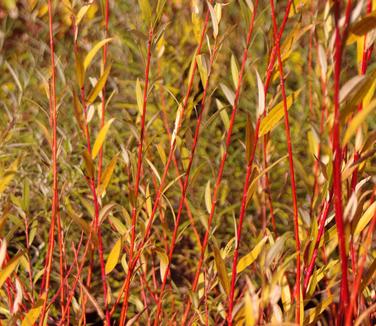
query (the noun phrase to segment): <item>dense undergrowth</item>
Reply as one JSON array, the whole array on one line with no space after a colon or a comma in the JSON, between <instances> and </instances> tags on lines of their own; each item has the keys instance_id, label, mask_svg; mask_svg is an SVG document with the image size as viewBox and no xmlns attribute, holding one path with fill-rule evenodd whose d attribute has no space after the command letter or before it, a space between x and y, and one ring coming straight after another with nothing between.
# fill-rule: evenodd
<instances>
[{"instance_id":1,"label":"dense undergrowth","mask_svg":"<svg viewBox=\"0 0 376 326\"><path fill-rule=\"evenodd\" d=\"M372 238L376 224L375 141L376 74L373 48L376 35L376 2L371 0L354 1L258 0L201 1L197 0L81 1L2 0L0 4L0 318L4 325L152 325L253 325L270 324L371 325L375 323L375 294L376 246Z\"/></svg>"}]
</instances>

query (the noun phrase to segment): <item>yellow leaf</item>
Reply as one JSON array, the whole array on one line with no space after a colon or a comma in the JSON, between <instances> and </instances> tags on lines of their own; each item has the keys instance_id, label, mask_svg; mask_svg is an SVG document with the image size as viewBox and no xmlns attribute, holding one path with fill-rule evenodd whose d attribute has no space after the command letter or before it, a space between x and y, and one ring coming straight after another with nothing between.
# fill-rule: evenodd
<instances>
[{"instance_id":1,"label":"yellow leaf","mask_svg":"<svg viewBox=\"0 0 376 326\"><path fill-rule=\"evenodd\" d=\"M320 303L314 308L308 309L305 314L306 316L304 320L304 325L307 325L312 323L316 320L318 316L324 312L331 303L333 301L333 297L331 296L328 297L328 298L324 300Z\"/></svg>"},{"instance_id":2,"label":"yellow leaf","mask_svg":"<svg viewBox=\"0 0 376 326\"><path fill-rule=\"evenodd\" d=\"M354 134L355 134L357 130L367 117L370 112L373 111L376 106L376 100L373 100L369 105L356 114L349 124L347 128L344 136L343 143L342 145L345 146Z\"/></svg>"},{"instance_id":3,"label":"yellow leaf","mask_svg":"<svg viewBox=\"0 0 376 326\"><path fill-rule=\"evenodd\" d=\"M105 191L110 181L112 175L115 168L118 157L118 154L116 154L112 159L104 171L102 177L101 176L101 181L98 192L99 195L102 195Z\"/></svg>"},{"instance_id":4,"label":"yellow leaf","mask_svg":"<svg viewBox=\"0 0 376 326\"><path fill-rule=\"evenodd\" d=\"M143 94L140 82L140 81L137 77L136 84L136 96L138 109L141 115L143 112Z\"/></svg>"},{"instance_id":5,"label":"yellow leaf","mask_svg":"<svg viewBox=\"0 0 376 326\"><path fill-rule=\"evenodd\" d=\"M280 121L283 118L284 114L284 105L282 100L281 102L276 105L266 116L266 117L262 119L260 126L259 137L263 136L272 130ZM299 96L300 90L299 90L287 97L287 109L289 110L297 97Z\"/></svg>"},{"instance_id":6,"label":"yellow leaf","mask_svg":"<svg viewBox=\"0 0 376 326\"><path fill-rule=\"evenodd\" d=\"M8 168L3 176L1 176L0 183L0 194L2 193L13 179L18 167L19 162L19 158L17 158Z\"/></svg>"},{"instance_id":7,"label":"yellow leaf","mask_svg":"<svg viewBox=\"0 0 376 326\"><path fill-rule=\"evenodd\" d=\"M150 4L148 0L138 0L142 15L144 20L147 25L149 25L151 21L152 13Z\"/></svg>"},{"instance_id":8,"label":"yellow leaf","mask_svg":"<svg viewBox=\"0 0 376 326\"><path fill-rule=\"evenodd\" d=\"M266 235L254 248L253 250L246 255L242 257L239 261L237 265L237 273L239 273L246 269L249 266L256 260L260 253L268 238Z\"/></svg>"},{"instance_id":9,"label":"yellow leaf","mask_svg":"<svg viewBox=\"0 0 376 326\"><path fill-rule=\"evenodd\" d=\"M111 39L113 38L107 38L105 39L100 41L89 51L84 60L83 65L84 71L86 71L96 54L104 45L113 40Z\"/></svg>"},{"instance_id":10,"label":"yellow leaf","mask_svg":"<svg viewBox=\"0 0 376 326\"><path fill-rule=\"evenodd\" d=\"M370 222L374 215L376 210L376 202L375 202L371 205L370 205L360 219L355 229L354 233L355 235L360 234L360 233L367 225Z\"/></svg>"},{"instance_id":11,"label":"yellow leaf","mask_svg":"<svg viewBox=\"0 0 376 326\"><path fill-rule=\"evenodd\" d=\"M119 260L122 248L122 240L121 238L117 240L110 252L106 262L105 269L105 273L108 274L115 268Z\"/></svg>"},{"instance_id":12,"label":"yellow leaf","mask_svg":"<svg viewBox=\"0 0 376 326\"><path fill-rule=\"evenodd\" d=\"M89 9L91 5L91 3L87 4L85 4L85 5L81 7L76 17L75 22L76 26L78 26L85 15Z\"/></svg>"},{"instance_id":13,"label":"yellow leaf","mask_svg":"<svg viewBox=\"0 0 376 326\"><path fill-rule=\"evenodd\" d=\"M202 83L205 87L207 81L208 75L208 71L206 61L205 62L205 57L202 56L204 55L197 55L196 57L197 65Z\"/></svg>"},{"instance_id":14,"label":"yellow leaf","mask_svg":"<svg viewBox=\"0 0 376 326\"><path fill-rule=\"evenodd\" d=\"M5 267L0 270L0 289L6 280L12 273L16 268L17 267L21 257L23 254L24 253L19 253L10 260L9 261Z\"/></svg>"},{"instance_id":15,"label":"yellow leaf","mask_svg":"<svg viewBox=\"0 0 376 326\"><path fill-rule=\"evenodd\" d=\"M164 252L157 250L156 252L160 260L160 276L162 281L163 281L167 268L169 261L168 256Z\"/></svg>"},{"instance_id":16,"label":"yellow leaf","mask_svg":"<svg viewBox=\"0 0 376 326\"><path fill-rule=\"evenodd\" d=\"M230 293L230 283L226 269L224 260L223 260L219 249L213 242L212 247L213 249L215 262L220 282L225 291L227 295Z\"/></svg>"},{"instance_id":17,"label":"yellow leaf","mask_svg":"<svg viewBox=\"0 0 376 326\"><path fill-rule=\"evenodd\" d=\"M238 84L238 74L239 76L238 67L234 55L232 55L231 58L231 70L232 78L235 88L237 88Z\"/></svg>"},{"instance_id":18,"label":"yellow leaf","mask_svg":"<svg viewBox=\"0 0 376 326\"><path fill-rule=\"evenodd\" d=\"M34 325L40 314L43 307L43 304L45 299L43 297L39 300L38 300L34 307L29 310L22 322L21 326L29 326Z\"/></svg>"},{"instance_id":19,"label":"yellow leaf","mask_svg":"<svg viewBox=\"0 0 376 326\"><path fill-rule=\"evenodd\" d=\"M211 195L210 180L207 183L205 190L205 200L206 208L209 214L210 214L212 205L211 199Z\"/></svg>"},{"instance_id":20,"label":"yellow leaf","mask_svg":"<svg viewBox=\"0 0 376 326\"><path fill-rule=\"evenodd\" d=\"M89 104L93 103L98 95L102 90L106 83L111 67L111 65L108 65L105 69L102 75L98 81L95 86L91 91L87 99L87 104Z\"/></svg>"},{"instance_id":21,"label":"yellow leaf","mask_svg":"<svg viewBox=\"0 0 376 326\"><path fill-rule=\"evenodd\" d=\"M248 326L254 326L256 322L253 309L253 305L252 300L250 295L247 290L244 296L244 301L245 319L245 325Z\"/></svg>"},{"instance_id":22,"label":"yellow leaf","mask_svg":"<svg viewBox=\"0 0 376 326\"><path fill-rule=\"evenodd\" d=\"M111 125L114 120L114 118L112 118L104 125L98 134L98 135L95 141L92 151L92 159L96 159L95 158L99 152L103 144L108 131Z\"/></svg>"}]
</instances>

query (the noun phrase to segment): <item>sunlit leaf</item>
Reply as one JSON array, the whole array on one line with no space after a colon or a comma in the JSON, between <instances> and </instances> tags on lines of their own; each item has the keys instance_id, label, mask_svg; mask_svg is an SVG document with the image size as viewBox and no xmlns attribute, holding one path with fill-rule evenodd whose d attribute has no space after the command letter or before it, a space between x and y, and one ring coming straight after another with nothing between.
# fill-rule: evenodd
<instances>
[{"instance_id":1,"label":"sunlit leaf","mask_svg":"<svg viewBox=\"0 0 376 326\"><path fill-rule=\"evenodd\" d=\"M105 273L108 274L114 269L119 261L120 256L122 248L122 240L121 238L117 240L111 250L107 259L105 267Z\"/></svg>"},{"instance_id":2,"label":"sunlit leaf","mask_svg":"<svg viewBox=\"0 0 376 326\"><path fill-rule=\"evenodd\" d=\"M96 159L95 158L99 152L104 142L109 129L114 120L114 118L113 118L108 121L105 124L101 129L95 141L92 151L92 159Z\"/></svg>"},{"instance_id":3,"label":"sunlit leaf","mask_svg":"<svg viewBox=\"0 0 376 326\"><path fill-rule=\"evenodd\" d=\"M254 248L253 250L246 255L242 257L239 261L237 265L237 273L239 273L246 269L249 266L256 260L260 253L268 238L266 235Z\"/></svg>"}]
</instances>

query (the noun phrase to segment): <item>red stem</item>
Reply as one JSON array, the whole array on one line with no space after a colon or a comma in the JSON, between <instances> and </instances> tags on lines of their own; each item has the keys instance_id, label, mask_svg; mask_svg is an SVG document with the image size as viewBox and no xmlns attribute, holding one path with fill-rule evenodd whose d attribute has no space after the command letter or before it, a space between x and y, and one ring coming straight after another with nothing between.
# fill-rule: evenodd
<instances>
[{"instance_id":1,"label":"red stem","mask_svg":"<svg viewBox=\"0 0 376 326\"><path fill-rule=\"evenodd\" d=\"M294 230L296 245L297 262L296 269L295 294L296 305L295 322L299 324L300 322L300 298L301 268L300 255L301 257L300 249L299 228L297 199L295 178L293 157L288 112L285 88L283 67L281 58L280 47L280 38L278 32L276 19L275 14L274 1L270 0L274 35L275 41L275 46L277 54L279 70L280 74L280 83L283 101L284 115L285 128L287 145L289 161L289 166L291 182L292 199L293 203L294 223Z\"/></svg>"}]
</instances>

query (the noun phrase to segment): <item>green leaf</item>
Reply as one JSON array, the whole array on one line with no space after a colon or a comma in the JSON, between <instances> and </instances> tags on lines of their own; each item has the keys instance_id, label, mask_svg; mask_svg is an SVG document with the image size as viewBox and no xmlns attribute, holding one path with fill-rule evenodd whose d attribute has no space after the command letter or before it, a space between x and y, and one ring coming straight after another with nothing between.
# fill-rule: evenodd
<instances>
[{"instance_id":1,"label":"green leaf","mask_svg":"<svg viewBox=\"0 0 376 326\"><path fill-rule=\"evenodd\" d=\"M246 269L249 266L256 260L260 253L268 238L266 235L254 248L253 250L246 255L242 257L239 261L237 265L237 273L239 273Z\"/></svg>"},{"instance_id":2,"label":"green leaf","mask_svg":"<svg viewBox=\"0 0 376 326\"><path fill-rule=\"evenodd\" d=\"M122 248L122 238L119 238L115 243L113 247L110 252L106 262L105 269L105 273L108 274L115 268L119 260Z\"/></svg>"},{"instance_id":3,"label":"green leaf","mask_svg":"<svg viewBox=\"0 0 376 326\"><path fill-rule=\"evenodd\" d=\"M112 41L112 38L107 38L103 40L102 40L95 44L95 45L88 53L85 58L83 63L83 67L84 71L86 71L90 65L93 59L99 50L106 44L111 41Z\"/></svg>"},{"instance_id":4,"label":"green leaf","mask_svg":"<svg viewBox=\"0 0 376 326\"><path fill-rule=\"evenodd\" d=\"M92 151L92 159L96 159L95 158L99 152L103 144L109 129L114 120L114 118L112 118L102 127L95 141Z\"/></svg>"},{"instance_id":5,"label":"green leaf","mask_svg":"<svg viewBox=\"0 0 376 326\"><path fill-rule=\"evenodd\" d=\"M268 133L280 122L284 115L284 105L282 100L281 102L276 105L266 116L266 117L262 119L260 126L259 137L261 137ZM300 90L299 90L287 97L287 109L289 110L295 101L298 96L300 92Z\"/></svg>"},{"instance_id":6,"label":"green leaf","mask_svg":"<svg viewBox=\"0 0 376 326\"><path fill-rule=\"evenodd\" d=\"M345 146L356 132L361 125L365 120L370 113L375 109L376 105L376 100L374 100L365 107L353 117L353 118L346 129L342 145Z\"/></svg>"},{"instance_id":7,"label":"green leaf","mask_svg":"<svg viewBox=\"0 0 376 326\"><path fill-rule=\"evenodd\" d=\"M90 104L94 102L98 95L102 90L106 83L109 73L111 69L111 65L108 65L105 69L102 75L98 81L95 86L91 91L87 99L87 104Z\"/></svg>"}]
</instances>

